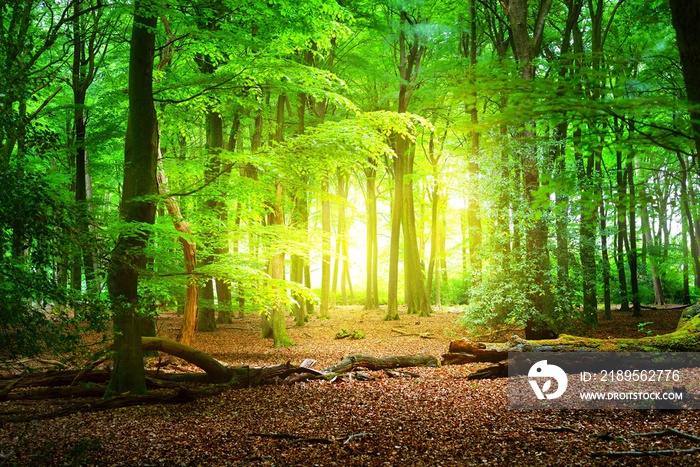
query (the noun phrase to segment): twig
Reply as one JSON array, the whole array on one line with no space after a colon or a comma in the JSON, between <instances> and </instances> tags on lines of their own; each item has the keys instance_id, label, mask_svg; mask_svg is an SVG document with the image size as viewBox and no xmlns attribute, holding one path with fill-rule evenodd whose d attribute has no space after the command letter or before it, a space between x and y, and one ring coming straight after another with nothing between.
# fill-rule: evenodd
<instances>
[{"instance_id":1,"label":"twig","mask_svg":"<svg viewBox=\"0 0 700 467\"><path fill-rule=\"evenodd\" d=\"M416 378L420 378L419 374L406 371L401 371L385 369L384 371L389 377L396 378L405 377Z\"/></svg>"},{"instance_id":2,"label":"twig","mask_svg":"<svg viewBox=\"0 0 700 467\"><path fill-rule=\"evenodd\" d=\"M286 434L282 433L252 433L247 436L254 436L267 438L280 439L290 440L295 443L302 442L316 443L327 444L331 444L335 441L325 438L308 438L303 436Z\"/></svg>"},{"instance_id":3,"label":"twig","mask_svg":"<svg viewBox=\"0 0 700 467\"><path fill-rule=\"evenodd\" d=\"M590 454L594 457L603 457L618 458L626 456L642 457L643 456L662 456L678 454L689 454L697 452L700 452L700 446L695 448L683 449L649 450L651 451L610 451L594 452Z\"/></svg>"},{"instance_id":4,"label":"twig","mask_svg":"<svg viewBox=\"0 0 700 467\"><path fill-rule=\"evenodd\" d=\"M661 436L667 436L672 434L674 435L700 443L700 437L689 434L673 428L668 428L659 432L637 433L632 434L632 436L640 437Z\"/></svg>"},{"instance_id":5,"label":"twig","mask_svg":"<svg viewBox=\"0 0 700 467\"><path fill-rule=\"evenodd\" d=\"M535 426L534 429L535 431L552 432L565 432L578 433L578 430L569 427L563 426L548 427L544 426Z\"/></svg>"},{"instance_id":6,"label":"twig","mask_svg":"<svg viewBox=\"0 0 700 467\"><path fill-rule=\"evenodd\" d=\"M617 458L627 456L641 457L644 456L660 456L680 454L688 454L700 452L700 447L693 447L695 448L679 449L649 450L650 451L603 451L590 453L594 457L604 457ZM673 428L666 428L665 430L657 432L637 433L632 434L632 436L641 437L663 436L674 435L696 442L700 442L700 437L683 432Z\"/></svg>"},{"instance_id":7,"label":"twig","mask_svg":"<svg viewBox=\"0 0 700 467\"><path fill-rule=\"evenodd\" d=\"M371 436L371 433L368 433L363 432L354 434L348 436L342 444L344 445L349 443L352 440L361 437L367 436Z\"/></svg>"},{"instance_id":8,"label":"twig","mask_svg":"<svg viewBox=\"0 0 700 467\"><path fill-rule=\"evenodd\" d=\"M307 442L311 443L330 444L336 442L340 442L340 440L335 440L326 438L312 437L306 437L298 435L294 435L283 433L251 433L247 436L252 437L254 436L266 438L290 440L294 443ZM360 433L352 434L343 439L342 445L347 444L354 439L367 436L371 436L371 433L362 432Z\"/></svg>"},{"instance_id":9,"label":"twig","mask_svg":"<svg viewBox=\"0 0 700 467\"><path fill-rule=\"evenodd\" d=\"M84 376L93 371L97 366L106 361L109 358L107 357L100 359L92 362L79 372L70 384L70 386L75 386L82 380Z\"/></svg>"}]
</instances>

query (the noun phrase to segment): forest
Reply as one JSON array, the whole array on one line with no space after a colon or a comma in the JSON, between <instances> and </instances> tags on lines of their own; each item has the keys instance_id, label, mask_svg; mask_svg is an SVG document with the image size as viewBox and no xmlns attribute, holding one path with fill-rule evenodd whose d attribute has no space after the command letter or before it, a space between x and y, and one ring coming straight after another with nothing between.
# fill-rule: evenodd
<instances>
[{"instance_id":1,"label":"forest","mask_svg":"<svg viewBox=\"0 0 700 467\"><path fill-rule=\"evenodd\" d=\"M293 465L317 464L572 465L581 448L594 457L580 458L580 465L634 464L664 451L660 462L695 466L700 460L700 418L690 411L585 413L510 412L491 343L506 353L516 342L578 350L700 351L700 255L700 3L680 0L193 0L0 0L0 465ZM131 441L121 426L144 417ZM83 426L69 437L55 433Z\"/></svg>"}]
</instances>

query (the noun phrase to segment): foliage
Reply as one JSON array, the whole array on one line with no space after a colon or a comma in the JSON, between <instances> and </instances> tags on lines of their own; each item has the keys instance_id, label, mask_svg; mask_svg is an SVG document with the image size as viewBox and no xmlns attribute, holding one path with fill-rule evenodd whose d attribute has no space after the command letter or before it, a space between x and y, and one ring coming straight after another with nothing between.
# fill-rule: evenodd
<instances>
[{"instance_id":1,"label":"foliage","mask_svg":"<svg viewBox=\"0 0 700 467\"><path fill-rule=\"evenodd\" d=\"M0 175L0 204L14 208L0 210L0 313L0 358L5 359L36 355L45 352L61 353L80 343L80 331L87 328L100 329L105 325L104 305L98 294L72 291L61 284L57 268L65 267L65 252L94 243L95 239L87 235L81 238L75 237L75 224L77 213L73 205L55 194L60 188L57 180L35 173L27 173L16 166Z\"/></svg>"}]
</instances>

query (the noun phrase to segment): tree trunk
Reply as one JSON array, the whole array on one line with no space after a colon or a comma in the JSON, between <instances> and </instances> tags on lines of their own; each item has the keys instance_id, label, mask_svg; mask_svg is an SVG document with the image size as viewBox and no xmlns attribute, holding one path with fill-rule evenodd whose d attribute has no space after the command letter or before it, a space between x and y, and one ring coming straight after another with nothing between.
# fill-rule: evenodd
<instances>
[{"instance_id":1,"label":"tree trunk","mask_svg":"<svg viewBox=\"0 0 700 467\"><path fill-rule=\"evenodd\" d=\"M620 298L620 311L629 311L629 297L628 297L624 255L626 240L627 225L626 224L626 183L627 179L625 170L622 161L622 152L618 150L616 153L616 178L617 182L616 189L617 196L616 203L617 227L616 238L616 254L615 258L618 276L618 283ZM622 128L615 123L616 130L616 142L620 143Z\"/></svg>"},{"instance_id":2,"label":"tree trunk","mask_svg":"<svg viewBox=\"0 0 700 467\"><path fill-rule=\"evenodd\" d=\"M648 259L648 263L650 267L655 297L655 305L662 305L666 304L663 292L660 278L657 272L656 260L650 252L650 249L653 247L654 243L652 236L648 207L646 202L642 202L641 209L642 233L647 247ZM642 190L641 195L642 199L646 199L643 187L639 188Z\"/></svg>"},{"instance_id":3,"label":"tree trunk","mask_svg":"<svg viewBox=\"0 0 700 467\"><path fill-rule=\"evenodd\" d=\"M636 200L634 176L633 156L628 154L627 165L627 172L629 192L629 239L628 260L630 272L630 279L633 309L633 317L642 317L638 280L637 252L636 235ZM630 128L630 132L634 131Z\"/></svg>"},{"instance_id":4,"label":"tree trunk","mask_svg":"<svg viewBox=\"0 0 700 467\"><path fill-rule=\"evenodd\" d=\"M158 15L152 13L160 7L147 0L136 0L134 6L134 17L130 47L129 70L129 112L125 148L124 178L120 214L125 223L136 223L153 224L155 220L155 207L154 196L158 193L156 179L158 138L157 119L152 97L152 77L155 47L155 31ZM141 326L138 291L139 275L146 263L145 249L149 238L149 229L139 229L140 234L136 235L130 232L122 232L112 253L107 282L114 315L114 366L106 395L118 393L144 394L146 390L141 341Z\"/></svg>"},{"instance_id":5,"label":"tree trunk","mask_svg":"<svg viewBox=\"0 0 700 467\"><path fill-rule=\"evenodd\" d=\"M536 342L526 340L514 336L506 343L484 343L461 340L451 342L447 353L443 355L442 363L446 365L482 362L496 363L507 361L509 352L543 352L543 359L546 352L697 352L700 348L698 337L700 330L700 314L690 308L684 312L684 316L694 316L687 319L682 318L676 331L666 334L635 339L631 338L605 339L587 338L567 335L563 335L556 339ZM492 375L496 377L507 376L507 371L503 372L501 367L501 371Z\"/></svg>"},{"instance_id":6,"label":"tree trunk","mask_svg":"<svg viewBox=\"0 0 700 467\"><path fill-rule=\"evenodd\" d=\"M193 274L196 267L196 243L191 241L192 233L187 222L183 218L176 200L168 195L167 180L161 165L161 170L157 175L158 186L159 192L162 196L166 196L165 204L174 226L177 231L181 233L178 238L183 250L185 269L188 274ZM199 288L196 276L189 276L186 290L183 316L181 328L178 334L177 340L184 345L192 345L194 341L198 317L198 310L197 305L199 292Z\"/></svg>"},{"instance_id":7,"label":"tree trunk","mask_svg":"<svg viewBox=\"0 0 700 467\"><path fill-rule=\"evenodd\" d=\"M467 207L467 219L469 234L469 261L471 268L473 282L478 283L481 272L481 220L479 216L479 179L480 133L476 130L471 130L471 158L468 163L468 178L471 189ZM475 0L469 0L470 21L469 46L469 62L472 70L476 68L477 62L477 24ZM467 106L473 128L478 128L478 98L475 86L471 96L472 102Z\"/></svg>"},{"instance_id":8,"label":"tree trunk","mask_svg":"<svg viewBox=\"0 0 700 467\"><path fill-rule=\"evenodd\" d=\"M365 169L366 183L366 206L367 214L366 237L366 261L367 265L366 284L366 292L365 309L378 309L379 303L377 286L378 282L378 251L377 228L377 204L376 181L376 168L372 160L368 160L370 167Z\"/></svg>"},{"instance_id":9,"label":"tree trunk","mask_svg":"<svg viewBox=\"0 0 700 467\"><path fill-rule=\"evenodd\" d=\"M581 200L579 249L582 271L583 303L582 320L589 325L597 325L597 303L596 286L597 282L596 265L596 227L595 216L598 206L595 193L592 188L593 166L594 168L593 154L583 158L581 146L581 130L578 126L574 132L575 158L576 162Z\"/></svg>"},{"instance_id":10,"label":"tree trunk","mask_svg":"<svg viewBox=\"0 0 700 467\"><path fill-rule=\"evenodd\" d=\"M398 267L401 224L404 230L404 265L407 281L405 285L410 313L418 313L423 316L430 313L429 302L426 295L415 226L415 213L413 199L412 173L414 152L408 139L402 135L395 135L395 154L394 164L395 193L392 208L388 301L386 320L398 320ZM420 68L420 62L425 51L418 34L414 31L410 40L406 31L409 21L407 13L403 10L400 14L400 22L402 29L399 34L399 57L398 70L402 81L399 86L398 113L406 113Z\"/></svg>"},{"instance_id":11,"label":"tree trunk","mask_svg":"<svg viewBox=\"0 0 700 467\"><path fill-rule=\"evenodd\" d=\"M552 291L547 278L550 268L547 244L548 232L546 220L542 217L527 222L526 234L526 258L533 275L533 282L538 285L538 290L528 294L528 299L531 303L533 311L526 327L526 337L532 337L548 334L547 316L551 313L553 306ZM533 34L530 38L528 19L528 0L508 0L505 4L511 32L511 44L519 66L521 78L526 81L533 81L535 77L535 69L533 61L540 47L546 18L553 0L544 0L540 2L533 30ZM522 154L523 190L525 200L531 208L535 208L535 192L540 188L539 171L535 154ZM526 147L535 134L528 126L528 122L522 122L519 137Z\"/></svg>"},{"instance_id":12,"label":"tree trunk","mask_svg":"<svg viewBox=\"0 0 700 467\"><path fill-rule=\"evenodd\" d=\"M700 21L700 3L695 1L679 0L669 0L672 17L672 23L676 31L677 42L686 91L687 98L691 105L690 118L697 151L700 151Z\"/></svg>"},{"instance_id":13,"label":"tree trunk","mask_svg":"<svg viewBox=\"0 0 700 467\"><path fill-rule=\"evenodd\" d=\"M323 236L322 243L322 270L321 301L319 313L321 319L329 319L330 294L331 292L330 275L331 260L330 251L330 206L328 184L328 179L325 175L321 182L322 197L322 232Z\"/></svg>"}]
</instances>

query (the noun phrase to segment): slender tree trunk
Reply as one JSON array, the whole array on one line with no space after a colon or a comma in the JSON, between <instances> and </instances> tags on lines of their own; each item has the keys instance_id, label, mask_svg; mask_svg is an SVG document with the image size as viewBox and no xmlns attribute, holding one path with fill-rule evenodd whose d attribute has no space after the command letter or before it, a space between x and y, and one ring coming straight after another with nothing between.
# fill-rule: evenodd
<instances>
[{"instance_id":1,"label":"slender tree trunk","mask_svg":"<svg viewBox=\"0 0 700 467\"><path fill-rule=\"evenodd\" d=\"M584 159L581 147L581 130L578 126L574 132L574 148L581 198L579 249L582 271L583 303L583 321L590 325L597 325L597 301L596 286L597 282L596 265L596 229L595 214L598 208L597 195L594 191L592 185L594 162L592 153Z\"/></svg>"},{"instance_id":2,"label":"slender tree trunk","mask_svg":"<svg viewBox=\"0 0 700 467\"><path fill-rule=\"evenodd\" d=\"M683 266L682 270L683 278L683 304L691 304L689 276L689 268L688 261L689 263L688 244L688 233L686 223L685 224L681 218L682 232L682 244Z\"/></svg>"},{"instance_id":3,"label":"slender tree trunk","mask_svg":"<svg viewBox=\"0 0 700 467\"><path fill-rule=\"evenodd\" d=\"M331 273L330 269L331 265L330 244L330 208L328 179L326 175L321 182L322 195L323 197L321 202L322 208L322 231L323 235L322 244L322 272L321 301L319 313L322 319L327 319L330 317L329 313L331 286L330 282L331 278Z\"/></svg>"},{"instance_id":4,"label":"slender tree trunk","mask_svg":"<svg viewBox=\"0 0 700 467\"><path fill-rule=\"evenodd\" d=\"M402 135L395 135L395 149L396 157L394 161L395 194L392 211L389 278L387 320L398 320L398 272L399 246L402 222L404 230L404 242L409 241L404 246L404 264L407 280L405 287L411 303L407 303L410 312L429 316L430 308L426 294L415 225L415 212L413 200L413 187L411 178L413 166L414 151L408 139ZM410 38L403 28L410 22L407 13L403 10L400 14L401 30L398 43L399 53L398 71L402 81L399 87L398 108L399 113L407 112L416 79L420 69L420 62L425 50L418 34L414 32Z\"/></svg>"},{"instance_id":5,"label":"slender tree trunk","mask_svg":"<svg viewBox=\"0 0 700 467\"><path fill-rule=\"evenodd\" d=\"M308 232L308 197L306 189L304 187L308 182L308 178L304 175L300 175L305 183L295 192L293 199L295 208L293 212L294 216L292 222L296 225L298 229L303 231L305 236ZM306 256L302 254L294 253L291 256L290 281L295 282L301 286L304 282L304 275ZM295 302L293 305L293 311L296 326L304 326L308 320L307 307L308 303L303 297L298 294L293 294ZM305 115L307 103L307 98L305 93L299 93L299 104L297 108L297 113L298 123L297 134L301 135L305 133ZM306 242L308 245L308 237Z\"/></svg>"},{"instance_id":6,"label":"slender tree trunk","mask_svg":"<svg viewBox=\"0 0 700 467\"><path fill-rule=\"evenodd\" d=\"M612 319L611 298L611 285L610 262L608 249L607 222L607 218L604 193L602 183L597 182L598 186L597 188L600 198L599 210L601 246L601 256L604 303L604 316L606 320ZM598 180L603 180L602 163L602 155L599 151L596 156L596 171Z\"/></svg>"},{"instance_id":7,"label":"slender tree trunk","mask_svg":"<svg viewBox=\"0 0 700 467\"><path fill-rule=\"evenodd\" d=\"M626 163L627 171L629 194L629 239L628 260L630 272L630 280L633 310L633 317L642 317L638 280L638 276L636 230L636 197L635 190L633 156L628 154L627 165ZM629 132L633 132L632 127Z\"/></svg>"},{"instance_id":8,"label":"slender tree trunk","mask_svg":"<svg viewBox=\"0 0 700 467\"><path fill-rule=\"evenodd\" d=\"M398 320L398 267L401 223L403 200L403 158L397 157L394 161L393 167L394 177L394 189L393 198L391 206L391 225L390 248L387 313L384 320Z\"/></svg>"},{"instance_id":9,"label":"slender tree trunk","mask_svg":"<svg viewBox=\"0 0 700 467\"><path fill-rule=\"evenodd\" d=\"M626 247L627 231L627 217L626 202L627 190L626 186L627 180L625 168L622 163L623 157L622 152L618 150L616 154L617 204L616 202L617 221L616 246L616 261L620 299L620 311L629 311L629 300L625 268L624 252ZM622 127L620 126L616 132L616 139L619 143L621 136ZM619 125L615 124L616 128Z\"/></svg>"},{"instance_id":10,"label":"slender tree trunk","mask_svg":"<svg viewBox=\"0 0 700 467\"><path fill-rule=\"evenodd\" d=\"M273 344L275 348L290 346L295 344L287 335L285 320L285 307L283 303L274 303L271 312L271 325ZM283 292L281 283L284 281L284 252L280 252L272 257L270 264L270 275L272 280L276 282L275 287L279 289L277 293L282 294ZM276 193L274 217L273 221L274 225L281 229L284 225L284 213L283 208L284 196L283 187L281 181L277 181L276 186Z\"/></svg>"},{"instance_id":11,"label":"slender tree trunk","mask_svg":"<svg viewBox=\"0 0 700 467\"><path fill-rule=\"evenodd\" d=\"M219 153L223 145L223 122L220 114L211 108L206 114L206 146L209 154L205 174L205 179L210 180L217 176L220 169ZM200 293L198 328L198 332L216 332L216 310L214 301L215 279L211 277L206 279ZM201 265L205 267L212 264L214 260L212 253L216 251L215 241L212 235L207 235L204 240L206 251L202 258ZM223 207L221 202L210 197L204 202L209 211L218 219ZM205 72L210 73L211 64L203 58L200 66Z\"/></svg>"},{"instance_id":12,"label":"slender tree trunk","mask_svg":"<svg viewBox=\"0 0 700 467\"><path fill-rule=\"evenodd\" d=\"M649 256L648 261L651 270L652 280L655 296L655 305L664 305L665 301L660 278L657 272L656 261L649 252L654 243L652 236L648 207L646 202L641 202L641 212L642 232L647 248L647 252ZM640 187L642 200L646 198L642 187Z\"/></svg>"},{"instance_id":13,"label":"slender tree trunk","mask_svg":"<svg viewBox=\"0 0 700 467\"><path fill-rule=\"evenodd\" d=\"M150 1L136 0L130 46L129 69L129 113L125 146L124 178L120 214L125 223L136 223L153 224L155 220L155 207L154 196L158 192L156 179L158 138L157 119L152 96L152 77L155 47L155 31L158 16L151 11L160 7ZM142 394L146 392L138 293L139 275L146 263L145 248L149 238L148 229L139 229L140 235L133 235L131 231L121 233L112 254L107 281L114 317L114 364L106 396L116 393Z\"/></svg>"},{"instance_id":14,"label":"slender tree trunk","mask_svg":"<svg viewBox=\"0 0 700 467\"><path fill-rule=\"evenodd\" d=\"M479 216L479 174L480 132L472 129L471 136L471 153L467 168L468 172L468 178L471 189L467 209L467 220L469 232L469 260L473 283L478 283L482 270L481 259L482 228ZM469 38L469 61L472 71L477 67L477 20L475 0L469 0L470 19L469 24L470 29ZM470 121L473 128L478 128L478 98L475 86L471 96L471 101L468 106L468 111L470 115Z\"/></svg>"},{"instance_id":15,"label":"slender tree trunk","mask_svg":"<svg viewBox=\"0 0 700 467\"><path fill-rule=\"evenodd\" d=\"M372 160L368 160L370 167L365 169L366 185L366 208L367 214L366 237L366 288L365 309L378 309L378 292L376 285L378 280L377 265L377 207L376 184L376 169Z\"/></svg>"}]
</instances>

